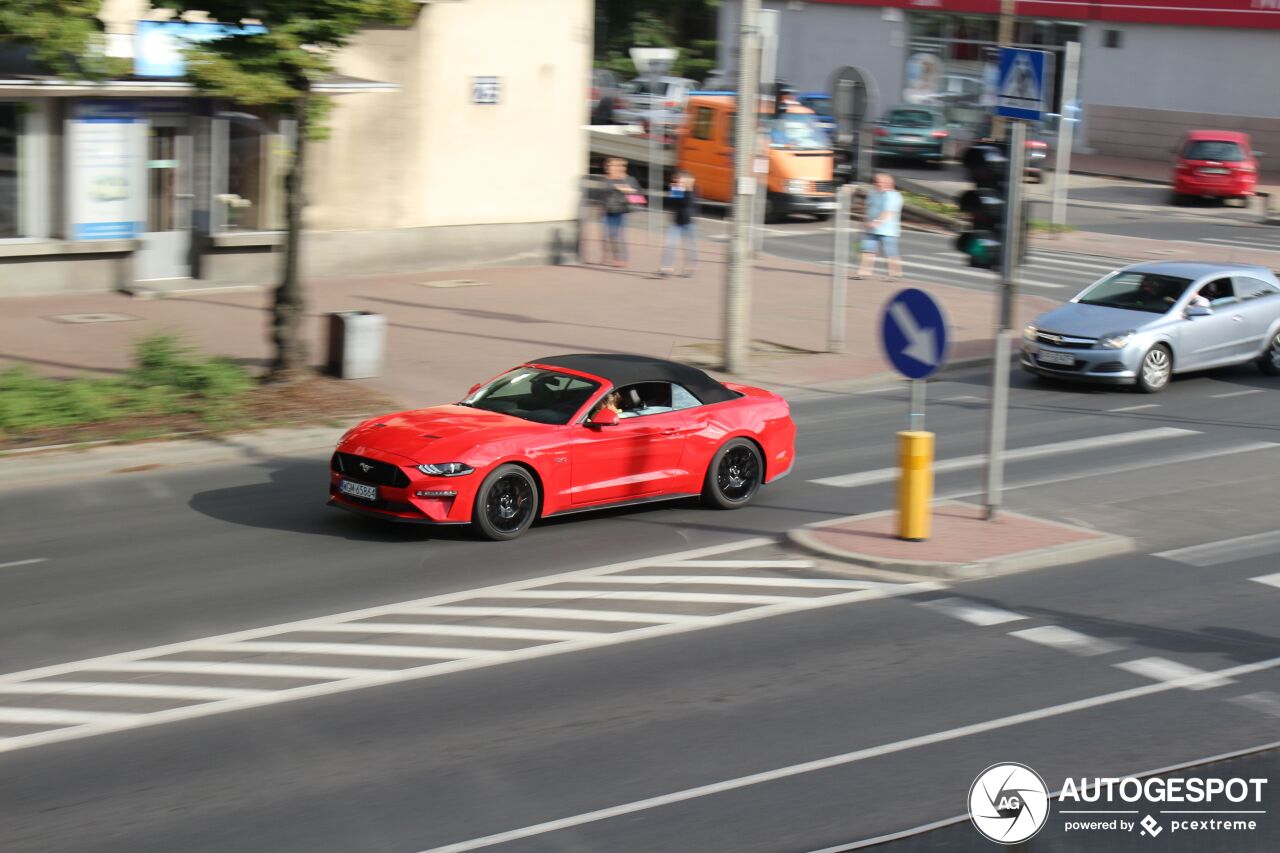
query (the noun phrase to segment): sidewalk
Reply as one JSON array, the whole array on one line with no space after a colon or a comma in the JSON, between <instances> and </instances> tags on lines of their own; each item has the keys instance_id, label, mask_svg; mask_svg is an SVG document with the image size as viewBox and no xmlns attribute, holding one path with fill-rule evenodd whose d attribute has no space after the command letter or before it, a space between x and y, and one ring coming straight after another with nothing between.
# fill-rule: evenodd
<instances>
[{"instance_id":1,"label":"sidewalk","mask_svg":"<svg viewBox=\"0 0 1280 853\"><path fill-rule=\"evenodd\" d=\"M657 279L658 250L642 245L646 232L634 227L631 269L577 266L474 269L451 272L317 279L308 282L307 332L315 365L325 361L325 313L353 309L379 312L389 319L385 371L369 385L408 406L425 406L459 398L471 386L529 358L576 351L630 351L712 367L720 365L726 245L704 242L695 277ZM752 354L748 371L737 380L765 385L785 393L892 375L878 343L881 307L896 290L918 286L938 297L948 314L953 338L951 360L988 356L997 308L992 294L943 285L877 279L848 281L846 353L826 353L831 272L826 267L765 256L760 257L751 276ZM0 321L0 369L18 363L47 375L108 374L126 367L131 342L153 331L177 331L206 352L228 355L254 368L265 368L269 356L268 321L269 290L198 293L144 301L113 293L9 298ZM1056 304L1039 296L1021 297L1014 322L1019 325ZM64 322L59 314L116 315L107 322Z\"/></svg>"}]
</instances>

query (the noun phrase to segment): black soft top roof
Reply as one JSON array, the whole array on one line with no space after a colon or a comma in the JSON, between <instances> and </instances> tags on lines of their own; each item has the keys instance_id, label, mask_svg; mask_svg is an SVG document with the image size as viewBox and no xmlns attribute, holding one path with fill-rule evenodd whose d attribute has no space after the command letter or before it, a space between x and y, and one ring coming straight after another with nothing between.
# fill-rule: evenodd
<instances>
[{"instance_id":1,"label":"black soft top roof","mask_svg":"<svg viewBox=\"0 0 1280 853\"><path fill-rule=\"evenodd\" d=\"M665 381L681 385L705 404L721 402L741 396L697 368L671 361L633 354L583 353L532 359L529 363L570 369L603 378L617 386L649 381Z\"/></svg>"}]
</instances>

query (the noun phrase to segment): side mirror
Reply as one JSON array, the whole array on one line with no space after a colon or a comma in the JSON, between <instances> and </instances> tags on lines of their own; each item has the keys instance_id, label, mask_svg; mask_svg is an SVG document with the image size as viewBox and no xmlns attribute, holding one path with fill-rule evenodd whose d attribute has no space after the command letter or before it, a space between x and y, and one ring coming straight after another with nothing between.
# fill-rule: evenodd
<instances>
[{"instance_id":1,"label":"side mirror","mask_svg":"<svg viewBox=\"0 0 1280 853\"><path fill-rule=\"evenodd\" d=\"M1213 312L1212 308L1208 306L1198 305L1188 305L1185 312L1185 316L1189 318L1196 317L1211 316Z\"/></svg>"},{"instance_id":2,"label":"side mirror","mask_svg":"<svg viewBox=\"0 0 1280 853\"><path fill-rule=\"evenodd\" d=\"M597 428L609 426L616 426L619 422L618 413L608 408L601 408L589 417L587 424L588 426Z\"/></svg>"}]
</instances>

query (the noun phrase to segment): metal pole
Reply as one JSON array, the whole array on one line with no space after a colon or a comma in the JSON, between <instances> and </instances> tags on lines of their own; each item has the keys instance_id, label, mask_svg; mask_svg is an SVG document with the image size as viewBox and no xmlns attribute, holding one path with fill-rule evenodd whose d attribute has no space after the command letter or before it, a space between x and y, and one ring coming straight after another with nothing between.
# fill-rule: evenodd
<instances>
[{"instance_id":1,"label":"metal pole","mask_svg":"<svg viewBox=\"0 0 1280 853\"><path fill-rule=\"evenodd\" d=\"M773 91L776 99L776 64L781 12L777 10L761 9L758 13L760 40L759 91L764 92ZM763 170L758 169L761 163L757 162L757 196L754 202L753 256L762 252L765 233L765 219L767 204L769 139L761 139L763 153L759 159L763 164Z\"/></svg>"},{"instance_id":2,"label":"metal pole","mask_svg":"<svg viewBox=\"0 0 1280 853\"><path fill-rule=\"evenodd\" d=\"M739 37L738 86L734 174L733 228L728 257L724 315L724 369L730 373L742 373L747 366L750 308L749 273L752 212L749 197L755 194L756 184L753 168L755 154L756 122L758 109L757 74L759 35L757 24L760 0L742 0Z\"/></svg>"},{"instance_id":3,"label":"metal pole","mask_svg":"<svg viewBox=\"0 0 1280 853\"><path fill-rule=\"evenodd\" d=\"M1001 0L1001 7L997 38L999 47L1009 47L1013 44L1015 31L1016 0ZM992 138L998 141L1005 139L1006 119L998 115L993 117L992 124Z\"/></svg>"},{"instance_id":4,"label":"metal pole","mask_svg":"<svg viewBox=\"0 0 1280 853\"><path fill-rule=\"evenodd\" d=\"M649 124L649 156L648 173L649 195L649 241L652 246L661 247L661 231L664 187L662 170L658 163L659 157L659 139L661 131L658 118L658 110L656 106L651 113ZM651 75L653 81L656 85L656 78ZM655 84L652 88L657 89Z\"/></svg>"},{"instance_id":5,"label":"metal pole","mask_svg":"<svg viewBox=\"0 0 1280 853\"><path fill-rule=\"evenodd\" d=\"M853 185L844 185L838 190L834 226L832 280L830 300L830 318L828 352L841 353L845 350L846 308L846 296L851 238L850 216L852 196L854 189Z\"/></svg>"},{"instance_id":6,"label":"metal pole","mask_svg":"<svg viewBox=\"0 0 1280 853\"><path fill-rule=\"evenodd\" d=\"M1075 121L1066 115L1076 97L1080 49L1080 42L1069 42L1066 46L1061 114L1058 134L1052 202L1051 222L1056 226L1065 225L1072 141Z\"/></svg>"},{"instance_id":7,"label":"metal pole","mask_svg":"<svg viewBox=\"0 0 1280 853\"><path fill-rule=\"evenodd\" d=\"M1022 232L1022 189L1025 153L1026 126L1022 121L1013 121L1009 151L1008 190L1001 270L1001 288L992 377L992 393L988 435L988 450L985 504L987 520L994 520L1001 502L1003 482L1003 453L1006 439L1012 334L1011 329Z\"/></svg>"},{"instance_id":8,"label":"metal pole","mask_svg":"<svg viewBox=\"0 0 1280 853\"><path fill-rule=\"evenodd\" d=\"M925 380L913 379L910 383L910 397L907 430L914 431L923 431L925 427L925 408L926 386Z\"/></svg>"}]
</instances>

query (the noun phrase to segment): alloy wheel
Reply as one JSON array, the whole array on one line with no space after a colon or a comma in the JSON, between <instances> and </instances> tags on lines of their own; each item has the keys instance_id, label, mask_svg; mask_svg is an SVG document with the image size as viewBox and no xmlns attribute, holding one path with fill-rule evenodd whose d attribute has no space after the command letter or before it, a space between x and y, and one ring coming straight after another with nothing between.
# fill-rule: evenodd
<instances>
[{"instance_id":1,"label":"alloy wheel","mask_svg":"<svg viewBox=\"0 0 1280 853\"><path fill-rule=\"evenodd\" d=\"M1171 371L1170 359L1167 351L1160 347L1155 347L1145 355L1142 366L1143 379L1147 386L1153 389L1158 389L1162 387L1168 382Z\"/></svg>"},{"instance_id":2,"label":"alloy wheel","mask_svg":"<svg viewBox=\"0 0 1280 853\"><path fill-rule=\"evenodd\" d=\"M527 479L517 474L508 474L493 484L486 499L485 510L487 518L494 528L505 533L517 531L525 524L533 510L534 502L533 490Z\"/></svg>"},{"instance_id":3,"label":"alloy wheel","mask_svg":"<svg viewBox=\"0 0 1280 853\"><path fill-rule=\"evenodd\" d=\"M759 468L756 455L746 446L732 447L723 457L717 470L717 483L721 493L728 501L742 501L753 493L758 478Z\"/></svg>"}]
</instances>

